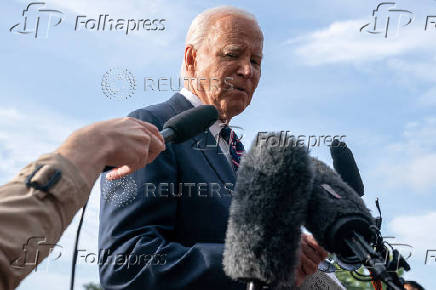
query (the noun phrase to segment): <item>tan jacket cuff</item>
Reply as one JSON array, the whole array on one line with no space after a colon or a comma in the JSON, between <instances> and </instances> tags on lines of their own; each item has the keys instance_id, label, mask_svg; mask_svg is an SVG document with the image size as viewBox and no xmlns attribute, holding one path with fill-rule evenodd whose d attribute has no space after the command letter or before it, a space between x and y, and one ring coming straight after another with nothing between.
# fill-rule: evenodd
<instances>
[{"instance_id":1,"label":"tan jacket cuff","mask_svg":"<svg viewBox=\"0 0 436 290\"><path fill-rule=\"evenodd\" d=\"M43 199L48 195L50 195L56 199L61 206L61 214L64 218L63 221L69 224L77 211L82 207L89 198L89 194L92 188L87 183L81 175L78 168L70 161L58 153L54 152L40 156L36 161L31 163L21 170L17 177L12 181L26 182L27 177L34 172L37 167L41 165L43 166L34 174L30 181L35 182L41 185L47 184L57 170L61 172L61 177L58 182L57 182L46 191L32 189L38 198Z\"/></svg>"}]
</instances>

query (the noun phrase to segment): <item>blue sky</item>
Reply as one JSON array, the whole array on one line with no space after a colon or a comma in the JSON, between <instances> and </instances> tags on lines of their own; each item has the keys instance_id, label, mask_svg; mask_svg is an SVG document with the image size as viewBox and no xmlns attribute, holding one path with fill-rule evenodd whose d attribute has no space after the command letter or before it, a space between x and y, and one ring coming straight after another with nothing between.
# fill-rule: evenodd
<instances>
[{"instance_id":1,"label":"blue sky","mask_svg":"<svg viewBox=\"0 0 436 290\"><path fill-rule=\"evenodd\" d=\"M432 276L436 269L436 261L424 264L427 249L436 249L436 200L435 196L436 164L436 60L436 29L424 29L427 15L436 15L436 0L397 1L397 8L412 11L399 20L403 25L411 14L414 20L389 37L358 30L365 24L373 21L372 12L380 2L371 0L339 1L287 1L238 1L237 6L248 10L257 17L265 35L262 77L251 104L241 115L232 120L233 125L244 127L244 142L247 146L258 131L285 130L304 135L346 135L345 140L353 151L359 165L366 189L365 202L373 211L375 198L380 197L384 220L383 234L397 237L394 241L412 245L411 270L405 277L420 281L428 289L436 289L436 282ZM172 95L171 91L144 91L143 78L171 77L177 79L183 54L185 33L195 15L207 8L234 3L215 1L172 1L168 0L146 1L69 1L54 0L46 2L47 8L63 11L63 23L50 29L47 39L9 32L10 27L22 21L21 13L29 2L9 1L2 3L3 15L0 19L1 52L0 137L0 183L6 183L21 167L41 154L52 151L75 129L92 122L126 115L137 108L163 101ZM19 289L67 289L74 233L78 217L59 242L63 249L61 258L55 261L52 256L34 273L23 282ZM166 29L162 31L136 31L127 35L119 31L74 31L75 17L81 15L96 19L101 14L108 14L113 18L164 18ZM126 100L109 99L103 95L100 84L104 73L112 67L128 68L136 77L136 93ZM99 188L97 184L92 193L79 248L86 254L97 252ZM81 283L98 280L97 265L79 258L76 288L82 290ZM327 146L312 147L312 155L331 164Z\"/></svg>"}]
</instances>

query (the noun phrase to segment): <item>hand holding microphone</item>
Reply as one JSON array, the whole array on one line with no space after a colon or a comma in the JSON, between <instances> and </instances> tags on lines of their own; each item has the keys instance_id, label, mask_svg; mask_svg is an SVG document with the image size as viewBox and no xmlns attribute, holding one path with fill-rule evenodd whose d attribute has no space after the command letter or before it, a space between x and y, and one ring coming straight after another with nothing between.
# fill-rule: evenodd
<instances>
[{"instance_id":1,"label":"hand holding microphone","mask_svg":"<svg viewBox=\"0 0 436 290\"><path fill-rule=\"evenodd\" d=\"M95 123L73 132L56 151L74 163L83 177L91 187L101 171L111 171L106 175L107 179L117 179L129 174L151 162L165 149L165 143L181 143L208 129L218 118L218 113L215 107L211 105L202 105L180 113L167 121L164 125L163 131L159 131L153 124L129 117L119 118Z\"/></svg>"},{"instance_id":2,"label":"hand holding microphone","mask_svg":"<svg viewBox=\"0 0 436 290\"><path fill-rule=\"evenodd\" d=\"M162 137L154 125L133 118L125 117L95 123L77 130L70 135L67 139L57 150L57 152L71 161L78 169L83 178L92 186L94 182L101 170L106 164L110 164L119 167L116 171L111 172L113 178L118 178L144 166L155 158L165 147Z\"/></svg>"},{"instance_id":3,"label":"hand holding microphone","mask_svg":"<svg viewBox=\"0 0 436 290\"><path fill-rule=\"evenodd\" d=\"M116 122L112 127L108 127L107 141L106 143L109 149L105 164L112 164L119 167L106 174L106 179L112 180L123 177L143 167L154 160L161 151L165 150L165 144L162 136L154 125L150 123L144 122L134 118L123 118L121 122Z\"/></svg>"},{"instance_id":4,"label":"hand holding microphone","mask_svg":"<svg viewBox=\"0 0 436 290\"><path fill-rule=\"evenodd\" d=\"M106 176L107 179L112 180L125 176L153 161L162 150L166 150L164 145L163 148L159 141L166 143L172 143L179 144L195 136L208 129L218 118L218 110L212 105L201 105L182 112L168 120L164 125L162 131L158 132L157 128L151 124L140 121L142 125L147 126L145 133L150 134L145 136L145 140L141 138L145 143L147 151L143 152L142 155L136 156L136 162L133 167L127 165L114 169L113 166L118 165L110 160L105 164L110 164L110 166L106 166L103 171L105 172L111 170Z\"/></svg>"}]
</instances>

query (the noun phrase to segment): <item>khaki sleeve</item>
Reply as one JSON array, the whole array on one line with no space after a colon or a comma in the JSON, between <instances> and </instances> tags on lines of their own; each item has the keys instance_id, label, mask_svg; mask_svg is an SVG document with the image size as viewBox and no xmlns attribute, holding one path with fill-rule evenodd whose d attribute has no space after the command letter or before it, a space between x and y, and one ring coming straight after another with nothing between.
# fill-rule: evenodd
<instances>
[{"instance_id":1,"label":"khaki sleeve","mask_svg":"<svg viewBox=\"0 0 436 290\"><path fill-rule=\"evenodd\" d=\"M23 278L27 275L49 254L65 229L71 222L74 215L85 203L88 199L91 189L79 173L77 168L67 159L56 153L50 153L42 156L36 161L28 165L20 171L18 175L5 185L0 186L0 290L7 289L15 289ZM35 173L30 181L43 186L54 176L60 171L60 179L46 191L36 189L26 185L26 180L29 175Z\"/></svg>"}]
</instances>

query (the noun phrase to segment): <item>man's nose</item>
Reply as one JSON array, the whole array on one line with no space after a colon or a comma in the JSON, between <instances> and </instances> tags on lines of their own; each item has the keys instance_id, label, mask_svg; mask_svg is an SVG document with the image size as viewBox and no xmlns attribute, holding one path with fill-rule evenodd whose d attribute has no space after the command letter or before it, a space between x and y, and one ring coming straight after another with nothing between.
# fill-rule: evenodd
<instances>
[{"instance_id":1,"label":"man's nose","mask_svg":"<svg viewBox=\"0 0 436 290\"><path fill-rule=\"evenodd\" d=\"M238 68L238 73L237 71L238 76L240 76L244 78L251 78L253 75L253 67L250 60L242 60Z\"/></svg>"}]
</instances>

